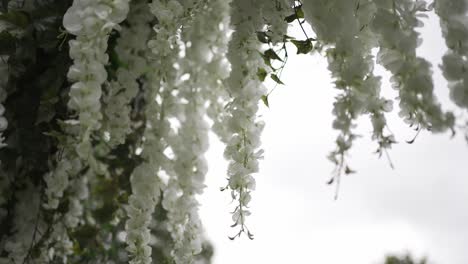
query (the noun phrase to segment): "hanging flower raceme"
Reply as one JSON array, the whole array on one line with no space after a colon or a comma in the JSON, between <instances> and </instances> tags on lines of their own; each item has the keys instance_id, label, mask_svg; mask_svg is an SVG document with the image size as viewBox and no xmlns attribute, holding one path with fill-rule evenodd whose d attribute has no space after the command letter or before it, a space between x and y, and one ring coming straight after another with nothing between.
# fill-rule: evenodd
<instances>
[{"instance_id":1,"label":"hanging flower raceme","mask_svg":"<svg viewBox=\"0 0 468 264\"><path fill-rule=\"evenodd\" d=\"M109 137L104 139L109 141L110 146L114 146L125 142L127 134L131 132L131 119L130 121L131 108L130 104L137 94L139 89L138 79L142 77L148 70L147 60L144 56L147 49L147 42L151 33L151 29L148 25L154 18L148 10L147 4L139 0L138 4L132 4L127 20L127 24L121 27L114 52L115 77L107 86L107 90L103 97L104 105L104 114L102 130Z\"/></svg>"},{"instance_id":2,"label":"hanging flower raceme","mask_svg":"<svg viewBox=\"0 0 468 264\"><path fill-rule=\"evenodd\" d=\"M395 140L386 131L385 113L392 109L392 102L380 96L380 77L374 75L373 48L379 48L377 61L393 74L392 82L399 94L400 116L418 129L444 131L453 127L454 115L442 111L433 94L430 64L415 54L420 39L416 29L421 23L419 19L428 8L423 0L298 0L151 0L52 0L47 1L9 1L1 6L0 32L2 36L2 52L0 64L0 225L1 263L119 263L146 264L169 260L178 264L203 263L203 229L198 210L200 205L196 198L203 192L207 163L204 156L208 148L209 117L213 123L211 129L226 145L224 156L229 161L227 186L235 204L232 218L239 231L231 239L246 233L249 238L253 237L246 225L251 197L263 152L260 148L260 135L264 126L257 115L259 100L268 105L268 95L263 82L269 77L278 84L288 56L287 41L297 46L297 53L325 50L332 76L339 93L333 107L333 127L339 131L336 150L329 157L338 167L336 181L342 173L352 173L345 158L356 137L354 129L358 117L366 113L370 116L373 128L372 138L379 144L378 152L386 151ZM435 5L449 51L444 55L442 69L449 83L452 100L460 107L468 108L468 51L467 2L460 0L438 0ZM288 24L299 24L304 35L288 37ZM309 38L304 22L309 22L316 36ZM67 32L58 30L62 22Z\"/></svg>"},{"instance_id":3,"label":"hanging flower raceme","mask_svg":"<svg viewBox=\"0 0 468 264\"><path fill-rule=\"evenodd\" d=\"M208 125L204 119L206 112L204 101L210 96L211 88L206 81L213 78L210 72L206 70L216 57L211 48L217 37L213 27L217 27L223 20L223 13L211 5L221 5L220 1L214 1L209 5L199 5L191 9L196 15L183 30L181 35L185 44L183 56L178 63L180 64L180 74L175 104L180 106L173 109L177 111L170 114L179 121L174 129L176 133L169 137L169 143L174 155L173 170L168 172L170 176L167 187L164 192L162 204L167 211L169 230L174 241L174 247L172 255L176 263L194 263L194 255L201 253L202 247L203 230L198 211L199 204L195 196L203 192L205 175L207 171L207 167L204 154L208 148Z\"/></svg>"},{"instance_id":4,"label":"hanging flower raceme","mask_svg":"<svg viewBox=\"0 0 468 264\"><path fill-rule=\"evenodd\" d=\"M70 57L75 61L68 71L68 78L75 82L70 89L70 100L68 104L69 108L76 111L79 116L79 129L74 133L70 133L68 138L57 154L57 167L43 177L48 186L46 190L47 200L44 208L53 210L53 219L58 222L48 238L44 243L45 247L59 243L62 247L54 247L55 251L50 258L52 259L60 257L66 261L67 255L72 253L72 244L69 239L67 229L76 227L79 223L82 212L81 202L87 196L80 195L74 196L72 189L68 200L69 204L67 212L61 213L56 211L63 198L65 192L69 187L69 182L83 183L82 187L87 191L86 177L80 181L84 161L97 173L103 173L103 166L94 158L91 141L91 133L99 128L102 115L100 111L101 86L107 80L107 73L104 66L108 63L108 56L106 52L110 32L121 22L126 18L128 10L128 1L119 1L105 0L99 1L75 0L64 16L63 24L68 33L75 35L76 39L70 41ZM77 141L76 149L71 147Z\"/></svg>"},{"instance_id":5,"label":"hanging flower raceme","mask_svg":"<svg viewBox=\"0 0 468 264\"><path fill-rule=\"evenodd\" d=\"M235 236L239 236L245 231L251 239L252 235L247 229L245 221L250 212L247 208L251 198L251 191L255 189L255 180L252 175L258 171L258 160L262 158L263 151L258 149L260 145L260 135L264 126L263 122L257 120L258 103L262 96L266 93L266 89L258 78L255 69L264 68L264 62L259 52L260 46L255 33L263 28L264 24L262 20L262 1L243 0L231 2L231 24L234 31L229 46L227 57L231 65L231 72L226 81L226 87L231 98L226 107L227 114L224 121L226 128L226 148L223 156L229 161L228 170L229 182L227 187L231 189L232 196L238 203L233 212L232 218L235 226L239 226L240 230Z\"/></svg>"},{"instance_id":6,"label":"hanging flower raceme","mask_svg":"<svg viewBox=\"0 0 468 264\"><path fill-rule=\"evenodd\" d=\"M223 84L225 79L229 76L230 65L226 57L228 47L230 31L229 27L230 21L230 6L228 1L219 0L212 3L214 20L220 21L218 25L210 23L204 23L205 30L211 32L209 40L206 38L207 44L192 47L191 50L199 50L194 53L199 56L203 56L207 54L211 54L211 60L204 69L206 76L202 78L209 89L205 89L204 92L208 102L207 115L213 122L211 129L220 139L224 143L228 142L229 136L224 121L227 117L227 113L225 109L226 102L230 100L228 92ZM204 39L205 35L200 34L199 39ZM208 49L211 53L207 53Z\"/></svg>"},{"instance_id":7,"label":"hanging flower raceme","mask_svg":"<svg viewBox=\"0 0 468 264\"><path fill-rule=\"evenodd\" d=\"M468 3L463 0L440 0L435 2L435 12L439 15L442 31L446 44L449 49L442 59L443 63L441 67L445 78L449 81L450 97L458 106L468 109L468 26L466 22L468 19Z\"/></svg>"},{"instance_id":8,"label":"hanging flower raceme","mask_svg":"<svg viewBox=\"0 0 468 264\"><path fill-rule=\"evenodd\" d=\"M274 4L269 1L261 1L263 14L263 17L267 25L266 29L268 41L274 45L281 44L284 40L285 35L287 35L288 23L285 22L285 18L290 15L292 10L294 13L294 9L290 7L294 5L294 1L286 0L278 0Z\"/></svg>"},{"instance_id":9,"label":"hanging flower raceme","mask_svg":"<svg viewBox=\"0 0 468 264\"><path fill-rule=\"evenodd\" d=\"M171 114L173 105L171 102L173 86L176 74L174 63L178 58L177 35L180 20L184 14L184 7L176 0L166 1L155 0L150 5L150 11L157 20L157 24L153 28L156 34L148 41L149 50L146 54L150 69L146 75L146 83L144 88L146 92L146 104L145 113L147 125L144 134L144 143L142 155L145 161L135 169L131 177L132 193L129 199L128 213L129 219L126 224L128 251L131 256L131 263L140 264L151 263L151 248L149 244L150 233L149 224L156 205L159 201L160 195L160 189L164 187L158 175L162 168L169 172L171 163L164 152L168 145L167 141L171 128L167 118L171 115L166 115L166 112Z\"/></svg>"},{"instance_id":10,"label":"hanging flower raceme","mask_svg":"<svg viewBox=\"0 0 468 264\"><path fill-rule=\"evenodd\" d=\"M386 124L386 120L383 112L391 110L391 101L380 98L380 78L373 75L374 63L371 51L375 43L373 34L367 28L367 23L374 17L375 9L372 1L360 1L358 7L353 1L327 1L318 0L314 1L305 1L304 7L306 18L312 22L312 26L319 40L332 47L326 51L329 64L329 69L335 79L335 85L342 93L337 96L333 111L336 118L333 123L333 127L341 132L336 141L338 147L330 154L329 159L336 164L336 172L330 183L336 182L338 187L341 172L350 174L351 170L346 163L345 157L357 135L354 134L355 120L362 114L366 113L370 114L374 131L373 138L379 142L379 152L389 147L393 141L391 136L385 136L383 130Z\"/></svg>"},{"instance_id":11,"label":"hanging flower raceme","mask_svg":"<svg viewBox=\"0 0 468 264\"><path fill-rule=\"evenodd\" d=\"M85 160L92 159L91 146L89 141L92 131L97 130L101 125L102 115L100 109L100 100L102 92L101 86L107 80L107 73L105 67L109 60L109 56L106 53L108 43L109 35L114 28L118 28L118 24L125 19L129 10L128 0L98 0L94 1L86 0L75 0L64 16L63 23L66 30L71 34L75 35L77 39L69 41L70 47L70 57L75 61L68 73L69 79L75 82L70 89L70 100L68 105L70 109L77 111L81 128L78 154Z\"/></svg>"},{"instance_id":12,"label":"hanging flower raceme","mask_svg":"<svg viewBox=\"0 0 468 264\"><path fill-rule=\"evenodd\" d=\"M44 175L44 181L48 187L44 190L46 198L42 207L50 213L54 223L53 229L44 236L40 251L40 259L42 259L47 263L54 260L60 259L65 262L69 255L73 253L73 244L68 234L68 228L75 228L82 220L82 203L87 197L88 187L86 183L86 176L80 174L86 165L80 159L73 148L76 138L77 130L75 125L66 126L66 132L71 136L65 137L66 142L61 142L60 149L52 162L56 164L54 169ZM57 210L62 206L67 203L66 210Z\"/></svg>"},{"instance_id":13,"label":"hanging flower raceme","mask_svg":"<svg viewBox=\"0 0 468 264\"><path fill-rule=\"evenodd\" d=\"M57 209L61 200L63 197L65 192L70 185L70 179L76 176L82 168L83 165L79 158L74 154L73 150L67 149L57 155L58 162L54 170L48 173L44 176L44 180L47 184L47 188L45 192L47 197L47 202L43 205L47 209Z\"/></svg>"},{"instance_id":14,"label":"hanging flower raceme","mask_svg":"<svg viewBox=\"0 0 468 264\"><path fill-rule=\"evenodd\" d=\"M420 13L428 10L425 1L399 0L389 1L374 1L377 9L375 17L370 25L373 32L376 34L380 48L377 61L393 74L391 81L394 88L398 89L400 104L400 116L407 122L419 129L427 129L437 132L453 129L454 121L454 117L452 113L444 113L436 100L433 91L433 84L431 76L431 65L424 59L416 56L416 49L420 42L419 35L415 28L422 25L418 17Z\"/></svg>"}]
</instances>

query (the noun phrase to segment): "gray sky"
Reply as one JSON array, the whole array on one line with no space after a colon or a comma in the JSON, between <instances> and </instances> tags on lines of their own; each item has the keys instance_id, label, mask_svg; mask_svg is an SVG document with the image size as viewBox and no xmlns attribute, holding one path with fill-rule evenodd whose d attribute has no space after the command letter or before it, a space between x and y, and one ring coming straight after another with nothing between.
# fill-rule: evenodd
<instances>
[{"instance_id":1,"label":"gray sky","mask_svg":"<svg viewBox=\"0 0 468 264\"><path fill-rule=\"evenodd\" d=\"M379 159L374 153L377 144L370 140L371 128L367 117L360 119L358 131L363 137L356 142L348 160L350 164L358 173L343 177L338 201L333 200L334 188L325 184L331 175L334 166L325 157L334 147L334 141L337 134L331 127L333 99L336 93L331 81L325 60L318 56L303 56L291 56L282 77L287 86L277 88L270 97L270 109L262 109L262 115L267 125L263 134L263 146L266 158L261 163L261 172L256 175L257 185L251 204L252 215L248 220L248 225L256 237L252 242L245 237L231 241L226 237L236 232L229 227L232 221L229 213L234 207L227 192L220 192L218 188L226 184L226 162L223 158L223 147L213 136L210 150L207 156L210 166L205 193L201 198L201 215L209 238L215 245L214 264L265 263L369 264L380 263L386 253L409 250L419 257L426 255L436 264L468 264L468 207L466 203L468 199L468 147L461 135L451 140L449 134L437 135L422 132L413 145L404 143L416 134L397 118L398 108L389 116L389 125L400 143L389 152L396 169L391 169L385 157ZM446 48L441 36L438 22L432 16L423 31L425 41L419 51L421 55L432 62L435 73L436 92L448 110L454 106L448 101L448 90L437 66ZM393 98L397 95L386 83L384 87L386 97Z\"/></svg>"}]
</instances>

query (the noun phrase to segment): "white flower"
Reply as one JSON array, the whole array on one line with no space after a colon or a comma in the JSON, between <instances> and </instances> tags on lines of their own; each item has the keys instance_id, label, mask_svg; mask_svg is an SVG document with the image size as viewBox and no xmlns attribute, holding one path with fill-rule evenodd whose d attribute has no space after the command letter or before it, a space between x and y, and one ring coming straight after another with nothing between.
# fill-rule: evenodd
<instances>
[{"instance_id":1,"label":"white flower","mask_svg":"<svg viewBox=\"0 0 468 264\"><path fill-rule=\"evenodd\" d=\"M126 18L129 8L129 0L121 0L117 1L107 0L74 0L73 5L69 8L64 16L63 23L68 32L77 36L75 40L70 41L70 57L74 60L74 64L70 68L68 76L71 80L75 82L71 87L70 94L69 108L78 112L82 132L78 136L80 141L89 141L89 133L100 128L102 118L100 100L102 92L101 87L107 78L107 73L104 66L108 63L108 56L106 52L109 34L114 28L118 28L118 24ZM81 157L88 160L92 155L91 151L88 147L89 153L80 152ZM91 161L96 162L92 158Z\"/></svg>"},{"instance_id":2,"label":"white flower","mask_svg":"<svg viewBox=\"0 0 468 264\"><path fill-rule=\"evenodd\" d=\"M468 109L468 100L465 98L468 93L468 80L467 76L468 66L468 43L468 29L467 16L468 6L464 0L441 0L435 2L435 11L439 16L443 35L449 49L443 57L443 63L441 66L444 76L449 82L450 94L450 98L459 106Z\"/></svg>"}]
</instances>

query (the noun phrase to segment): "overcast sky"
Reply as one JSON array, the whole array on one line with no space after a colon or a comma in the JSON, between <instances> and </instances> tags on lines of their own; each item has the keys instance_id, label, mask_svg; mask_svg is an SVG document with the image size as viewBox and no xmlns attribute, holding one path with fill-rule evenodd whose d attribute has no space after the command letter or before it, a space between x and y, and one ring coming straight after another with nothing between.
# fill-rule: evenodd
<instances>
[{"instance_id":1,"label":"overcast sky","mask_svg":"<svg viewBox=\"0 0 468 264\"><path fill-rule=\"evenodd\" d=\"M393 171L384 157L380 159L372 152L376 150L376 143L370 141L371 129L368 118L360 118L358 132L365 137L356 142L349 158L350 165L358 173L343 177L338 201L333 200L334 188L325 184L331 175L334 166L325 157L334 147L334 141L337 134L331 127L333 98L336 94L324 59L318 56L291 56L282 77L287 86L277 88L270 98L270 109L262 109L262 115L267 125L263 134L263 146L266 158L261 162L261 172L256 175L257 185L251 204L252 215L248 220L248 225L256 237L252 242L244 236L234 241L227 239L236 232L229 227L232 221L229 213L234 207L227 192L220 192L218 188L226 184L226 162L223 158L223 146L213 137L208 157L210 166L205 193L201 198L201 212L208 238L215 244L214 264L292 263L297 264L379 264L387 253L410 251L417 257L427 256L435 264L468 264L468 146L461 135L451 140L449 134L435 135L423 131L412 146L404 142L414 136L415 132L397 118L397 109L388 117L390 126L400 143L389 152L395 167ZM453 107L448 100L448 90L437 66L446 48L441 36L438 22L433 16L423 30L425 41L418 52L434 64L436 91L447 110ZM385 95L391 99L397 95L386 84Z\"/></svg>"}]
</instances>

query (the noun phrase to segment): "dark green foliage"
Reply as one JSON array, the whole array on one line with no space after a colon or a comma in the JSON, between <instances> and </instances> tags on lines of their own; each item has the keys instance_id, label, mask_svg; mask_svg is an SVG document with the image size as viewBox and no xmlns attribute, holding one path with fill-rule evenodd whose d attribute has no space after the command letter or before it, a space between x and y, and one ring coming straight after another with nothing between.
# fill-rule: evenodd
<instances>
[{"instance_id":1,"label":"dark green foliage","mask_svg":"<svg viewBox=\"0 0 468 264\"><path fill-rule=\"evenodd\" d=\"M0 149L0 158L4 175L0 175L9 181L11 188L5 193L0 193L8 201L3 207L8 214L0 224L0 239L11 235L15 211L16 193L25 189L27 183L32 183L40 189L41 199L45 199L44 191L46 186L42 177L55 167L62 151L60 145L65 137L64 120L75 119L74 113L67 110L68 94L70 84L67 79L67 72L72 63L69 57L68 41L72 38L62 29L63 16L74 0L0 0L0 24L6 29L0 33L0 56L8 65L7 100L3 103L6 109L5 116L9 122L7 130L3 134L6 139L7 146ZM84 209L87 220L69 233L74 243L74 254L68 259L69 263L106 263L110 261L117 263L127 263L121 256L126 254L124 241L118 238L119 232L125 229L124 207L131 192L129 177L132 171L142 160L135 152L143 133L144 125L135 126L125 143L111 150L98 140L92 142L98 159L109 167L111 177L97 176L95 188L90 190L91 200L84 201ZM162 242L152 248L155 263L173 263L170 254L173 243L170 235L161 223L167 220L166 212L159 203L155 216L159 226L153 227L153 234ZM56 210L39 209L38 217L49 225L37 235L36 243L30 247L30 256L37 256L48 237L54 229L54 218L68 211L67 192ZM125 67L120 61L114 49L119 34L114 30L109 39L108 53L111 62L106 66L109 78L115 78L115 72L120 67ZM137 102L133 102L134 110L131 117L135 123L144 124L145 117L140 107L144 106L142 91ZM198 258L209 264L213 251L211 245L207 243ZM4 249L0 249L0 256L6 256ZM89 168L85 167L81 173L86 173ZM61 260L55 260L51 263L61 263ZM120 221L114 221L118 214Z\"/></svg>"},{"instance_id":2,"label":"dark green foliage","mask_svg":"<svg viewBox=\"0 0 468 264\"><path fill-rule=\"evenodd\" d=\"M259 80L263 82L265 79L268 73L267 73L265 69L261 68L258 68L257 73L257 77L258 75Z\"/></svg>"},{"instance_id":3,"label":"dark green foliage","mask_svg":"<svg viewBox=\"0 0 468 264\"><path fill-rule=\"evenodd\" d=\"M284 84L276 74L271 74L271 76L272 80L273 80L278 84L282 84L282 85Z\"/></svg>"},{"instance_id":4,"label":"dark green foliage","mask_svg":"<svg viewBox=\"0 0 468 264\"><path fill-rule=\"evenodd\" d=\"M302 40L293 40L295 39L289 41L294 44L296 46L297 50L297 54L308 54L313 48L312 39Z\"/></svg>"},{"instance_id":5,"label":"dark green foliage","mask_svg":"<svg viewBox=\"0 0 468 264\"><path fill-rule=\"evenodd\" d=\"M0 22L7 30L0 33L0 54L3 60L7 60L9 70L8 83L6 87L7 99L4 104L7 110L5 114L9 122L8 128L4 133L8 146L0 150L0 158L4 172L11 182L9 193L3 194L7 201L6 208L9 215L0 225L0 238L10 234L14 211L15 193L23 188L26 182L32 182L37 186L44 186L42 178L45 173L49 171L50 157L58 151L56 139L45 134L51 131L60 130L57 120L67 118L66 105L66 92L68 85L66 74L71 62L69 58L67 44L60 50L57 37L60 33L61 20L64 13L70 4L71 0L57 0L53 1L36 1L32 4L27 4L22 1L2 1L0 6L3 13L0 17Z\"/></svg>"},{"instance_id":6,"label":"dark green foliage","mask_svg":"<svg viewBox=\"0 0 468 264\"><path fill-rule=\"evenodd\" d=\"M407 254L403 256L390 255L386 257L384 264L428 264L428 263L425 257L419 261L415 260L410 254Z\"/></svg>"},{"instance_id":7,"label":"dark green foliage","mask_svg":"<svg viewBox=\"0 0 468 264\"><path fill-rule=\"evenodd\" d=\"M298 20L304 18L304 14L302 9L302 5L301 5L294 7L294 13L291 15L287 16L284 20L289 23L294 22L296 20Z\"/></svg>"}]
</instances>

